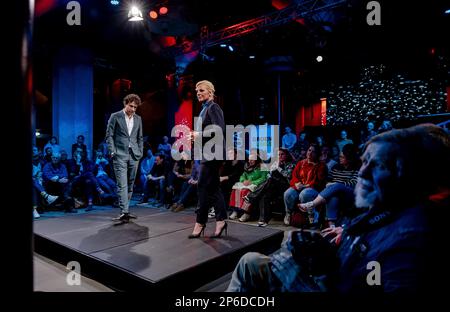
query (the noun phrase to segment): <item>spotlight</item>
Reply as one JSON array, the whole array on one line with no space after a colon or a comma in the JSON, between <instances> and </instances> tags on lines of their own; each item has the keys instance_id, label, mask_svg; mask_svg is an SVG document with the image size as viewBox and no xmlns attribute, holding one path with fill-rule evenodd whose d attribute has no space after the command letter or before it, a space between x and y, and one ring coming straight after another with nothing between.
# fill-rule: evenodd
<instances>
[{"instance_id":1,"label":"spotlight","mask_svg":"<svg viewBox=\"0 0 450 312\"><path fill-rule=\"evenodd\" d=\"M255 55L249 55L249 59L255 59Z\"/></svg>"},{"instance_id":2,"label":"spotlight","mask_svg":"<svg viewBox=\"0 0 450 312\"><path fill-rule=\"evenodd\" d=\"M225 44L220 44L220 47L224 48L228 46Z\"/></svg>"},{"instance_id":3,"label":"spotlight","mask_svg":"<svg viewBox=\"0 0 450 312\"><path fill-rule=\"evenodd\" d=\"M149 13L149 17L153 19L156 19L158 16L157 12L153 10L152 9Z\"/></svg>"},{"instance_id":4,"label":"spotlight","mask_svg":"<svg viewBox=\"0 0 450 312\"><path fill-rule=\"evenodd\" d=\"M159 11L160 15L164 15L168 13L168 8L164 6L160 7Z\"/></svg>"},{"instance_id":5,"label":"spotlight","mask_svg":"<svg viewBox=\"0 0 450 312\"><path fill-rule=\"evenodd\" d=\"M450 14L450 9L447 9L445 12L445 14Z\"/></svg>"},{"instance_id":6,"label":"spotlight","mask_svg":"<svg viewBox=\"0 0 450 312\"><path fill-rule=\"evenodd\" d=\"M316 61L318 62L322 62L323 61L323 57L320 55L316 57Z\"/></svg>"},{"instance_id":7,"label":"spotlight","mask_svg":"<svg viewBox=\"0 0 450 312\"><path fill-rule=\"evenodd\" d=\"M230 44L228 47L229 51L233 52L234 50L234 49Z\"/></svg>"},{"instance_id":8,"label":"spotlight","mask_svg":"<svg viewBox=\"0 0 450 312\"><path fill-rule=\"evenodd\" d=\"M41 135L42 134L38 131L40 130L36 130L35 135L36 137L40 137Z\"/></svg>"},{"instance_id":9,"label":"spotlight","mask_svg":"<svg viewBox=\"0 0 450 312\"><path fill-rule=\"evenodd\" d=\"M128 14L128 20L131 21L142 21L143 19L142 13L140 9L139 11L139 8L135 6L132 6Z\"/></svg>"},{"instance_id":10,"label":"spotlight","mask_svg":"<svg viewBox=\"0 0 450 312\"><path fill-rule=\"evenodd\" d=\"M116 6L120 4L120 1L116 0L110 0L111 5L112 5Z\"/></svg>"}]
</instances>

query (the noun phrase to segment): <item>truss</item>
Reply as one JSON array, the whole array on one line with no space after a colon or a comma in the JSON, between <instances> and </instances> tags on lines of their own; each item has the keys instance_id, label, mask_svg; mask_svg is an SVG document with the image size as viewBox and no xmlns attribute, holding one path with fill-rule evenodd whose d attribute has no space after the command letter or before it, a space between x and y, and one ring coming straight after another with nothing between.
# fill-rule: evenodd
<instances>
[{"instance_id":1,"label":"truss","mask_svg":"<svg viewBox=\"0 0 450 312\"><path fill-rule=\"evenodd\" d=\"M318 14L341 5L347 2L346 0L330 0L326 1L312 0L306 0L287 7L282 10L278 11L231 26L218 31L212 32L202 29L200 40L200 48L203 52L207 48L220 44L234 37L238 37L252 32L256 30L260 30L285 24L297 19Z\"/></svg>"},{"instance_id":2,"label":"truss","mask_svg":"<svg viewBox=\"0 0 450 312\"><path fill-rule=\"evenodd\" d=\"M193 41L193 49L199 49L203 54L207 48L224 43L230 39L235 37L239 37L248 34L257 30L261 30L285 24L300 18L312 17L316 20L323 19L331 14L329 10L347 3L347 0L303 0L291 5L281 10L227 27L221 30L210 32L206 26L202 27L200 33L200 40ZM169 55L174 56L184 54L182 47L178 45L170 49Z\"/></svg>"}]
</instances>

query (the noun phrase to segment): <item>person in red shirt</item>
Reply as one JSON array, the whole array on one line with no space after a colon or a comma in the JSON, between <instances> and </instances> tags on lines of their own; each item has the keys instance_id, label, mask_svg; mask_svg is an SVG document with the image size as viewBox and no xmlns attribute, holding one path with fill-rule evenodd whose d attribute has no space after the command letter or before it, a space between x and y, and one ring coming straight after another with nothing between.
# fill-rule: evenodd
<instances>
[{"instance_id":1,"label":"person in red shirt","mask_svg":"<svg viewBox=\"0 0 450 312\"><path fill-rule=\"evenodd\" d=\"M290 182L290 188L284 192L284 199L286 214L284 220L284 225L290 225L291 216L297 206L298 200L301 203L312 201L324 187L325 185L327 174L327 168L325 164L319 160L320 156L320 147L315 144L311 144L308 149L305 159L298 162L292 173L292 178ZM318 221L318 215L316 212L314 223Z\"/></svg>"}]
</instances>

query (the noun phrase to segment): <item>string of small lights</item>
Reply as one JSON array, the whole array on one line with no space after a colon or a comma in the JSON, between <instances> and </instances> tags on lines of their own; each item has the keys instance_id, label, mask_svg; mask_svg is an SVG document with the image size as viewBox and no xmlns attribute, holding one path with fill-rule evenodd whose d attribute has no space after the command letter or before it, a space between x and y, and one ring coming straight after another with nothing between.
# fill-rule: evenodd
<instances>
[{"instance_id":1,"label":"string of small lights","mask_svg":"<svg viewBox=\"0 0 450 312\"><path fill-rule=\"evenodd\" d=\"M435 79L431 78L427 80L409 80L403 74L390 75L390 77L386 77L386 66L382 65L375 65L364 68L362 72L362 77L359 83L339 86L330 88L328 95L327 123L330 125L344 125L359 124L371 121L377 121L388 119L394 122L401 120L412 120L416 119L418 115L424 115L442 113L446 111L446 89L444 83Z\"/></svg>"}]
</instances>

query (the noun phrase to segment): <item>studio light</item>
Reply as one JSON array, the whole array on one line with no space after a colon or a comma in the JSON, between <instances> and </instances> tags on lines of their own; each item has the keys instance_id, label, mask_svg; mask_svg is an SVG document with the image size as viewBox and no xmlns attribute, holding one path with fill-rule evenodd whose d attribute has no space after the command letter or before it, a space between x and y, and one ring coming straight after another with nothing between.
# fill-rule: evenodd
<instances>
[{"instance_id":1,"label":"studio light","mask_svg":"<svg viewBox=\"0 0 450 312\"><path fill-rule=\"evenodd\" d=\"M134 6L132 6L128 14L128 20L133 22L138 21L142 21L143 19L142 13L140 9L138 7Z\"/></svg>"},{"instance_id":2,"label":"studio light","mask_svg":"<svg viewBox=\"0 0 450 312\"><path fill-rule=\"evenodd\" d=\"M164 15L168 13L168 8L164 6L160 7L159 11L160 15Z\"/></svg>"},{"instance_id":3,"label":"studio light","mask_svg":"<svg viewBox=\"0 0 450 312\"><path fill-rule=\"evenodd\" d=\"M322 62L323 61L323 57L320 55L316 57L316 61L318 62Z\"/></svg>"},{"instance_id":4,"label":"studio light","mask_svg":"<svg viewBox=\"0 0 450 312\"><path fill-rule=\"evenodd\" d=\"M156 11L152 10L149 12L149 17L152 19L157 19L158 15Z\"/></svg>"}]
</instances>

